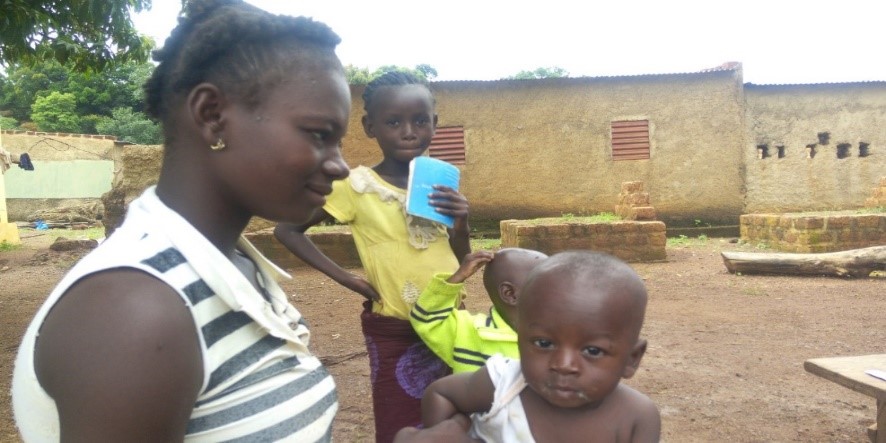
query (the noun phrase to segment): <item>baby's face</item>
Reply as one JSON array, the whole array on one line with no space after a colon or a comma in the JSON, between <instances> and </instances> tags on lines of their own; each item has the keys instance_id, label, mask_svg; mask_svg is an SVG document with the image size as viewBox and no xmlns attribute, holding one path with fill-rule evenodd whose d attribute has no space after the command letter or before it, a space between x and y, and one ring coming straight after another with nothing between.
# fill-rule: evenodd
<instances>
[{"instance_id":1,"label":"baby's face","mask_svg":"<svg viewBox=\"0 0 886 443\"><path fill-rule=\"evenodd\" d=\"M556 276L540 276L523 290L528 296L520 298L518 330L522 372L530 388L547 402L555 407L568 408L597 407L615 389L622 378L633 374L626 374L626 369L632 361L636 342L636 327L629 314L632 297L620 297L611 295L619 288L602 289L596 286L561 280Z\"/></svg>"}]
</instances>

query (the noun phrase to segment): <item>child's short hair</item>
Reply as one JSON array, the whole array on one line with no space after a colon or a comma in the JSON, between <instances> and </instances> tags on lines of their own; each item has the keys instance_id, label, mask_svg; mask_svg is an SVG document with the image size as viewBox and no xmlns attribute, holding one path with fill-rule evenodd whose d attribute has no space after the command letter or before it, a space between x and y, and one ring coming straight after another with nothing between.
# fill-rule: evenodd
<instances>
[{"instance_id":1,"label":"child's short hair","mask_svg":"<svg viewBox=\"0 0 886 443\"><path fill-rule=\"evenodd\" d=\"M378 90L384 87L414 85L421 85L427 87L430 92L429 84L426 80L408 72L399 71L389 71L375 78L367 84L362 95L364 103L364 111L369 112L370 105L374 97Z\"/></svg>"},{"instance_id":2,"label":"child's short hair","mask_svg":"<svg viewBox=\"0 0 886 443\"><path fill-rule=\"evenodd\" d=\"M617 293L633 298L633 304L637 307L636 318L636 334L640 333L647 302L647 293L645 285L640 277L631 266L618 258L609 254L596 251L584 250L571 250L554 254L540 264L532 271L524 284L524 288L529 288L540 275L548 275L556 273L560 278L571 278L599 288L611 288L615 285L624 285L624 290ZM527 291L526 295L531 295L531 291Z\"/></svg>"},{"instance_id":3,"label":"child's short hair","mask_svg":"<svg viewBox=\"0 0 886 443\"><path fill-rule=\"evenodd\" d=\"M160 63L144 86L146 97L146 111L149 116L161 121L167 116L171 103L177 95L186 93L199 83L209 81L249 105L257 105L270 88L293 76L293 68L310 60L311 64L325 63L342 69L334 50L340 39L327 25L305 17L275 15L239 0L192 0L187 3L178 20L178 26L174 29L162 48L153 51L153 59Z\"/></svg>"}]
</instances>

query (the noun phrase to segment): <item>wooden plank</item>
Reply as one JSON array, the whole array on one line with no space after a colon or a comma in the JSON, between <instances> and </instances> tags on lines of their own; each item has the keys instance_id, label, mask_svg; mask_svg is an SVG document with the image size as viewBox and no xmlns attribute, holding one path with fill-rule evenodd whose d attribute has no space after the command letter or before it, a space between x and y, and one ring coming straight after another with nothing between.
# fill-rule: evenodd
<instances>
[{"instance_id":1,"label":"wooden plank","mask_svg":"<svg viewBox=\"0 0 886 443\"><path fill-rule=\"evenodd\" d=\"M837 357L808 359L804 364L805 370L811 373L841 385L855 391L874 398L880 401L886 401L886 382L863 372L869 369L878 369L886 371L886 354L873 354L873 355Z\"/></svg>"},{"instance_id":2,"label":"wooden plank","mask_svg":"<svg viewBox=\"0 0 886 443\"><path fill-rule=\"evenodd\" d=\"M852 390L876 399L877 407L876 423L868 429L868 437L872 443L886 443L886 381L864 373L869 369L877 369L886 371L886 354L874 354L870 355L841 357L818 358L807 360L804 364L805 370L813 374L834 382Z\"/></svg>"}]
</instances>

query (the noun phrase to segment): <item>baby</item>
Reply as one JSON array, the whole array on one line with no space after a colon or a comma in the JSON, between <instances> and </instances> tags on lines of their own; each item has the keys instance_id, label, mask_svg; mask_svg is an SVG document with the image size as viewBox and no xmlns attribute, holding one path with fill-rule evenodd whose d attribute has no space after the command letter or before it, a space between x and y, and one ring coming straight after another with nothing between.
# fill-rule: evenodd
<instances>
[{"instance_id":1,"label":"baby","mask_svg":"<svg viewBox=\"0 0 886 443\"><path fill-rule=\"evenodd\" d=\"M472 436L492 442L572 441L591 442L657 442L660 434L660 413L651 399L619 381L634 375L646 350L646 340L639 338L648 298L641 278L627 265L611 255L587 251L568 251L556 254L545 260L532 271L519 294L517 329L520 361L495 355L477 372L451 375L429 385L422 402L423 424L429 426L459 414L472 414Z\"/></svg>"},{"instance_id":2,"label":"baby","mask_svg":"<svg viewBox=\"0 0 886 443\"><path fill-rule=\"evenodd\" d=\"M410 321L415 331L436 354L453 369L453 373L472 372L480 369L491 355L498 354L515 358L519 357L515 328L517 313L517 293L532 269L548 257L544 253L522 248L505 248L494 253L486 251L476 251L467 255L454 274L441 273L436 275L421 294L412 309ZM488 312L471 313L459 308L465 280L485 265L483 279L485 288L492 305Z\"/></svg>"}]
</instances>

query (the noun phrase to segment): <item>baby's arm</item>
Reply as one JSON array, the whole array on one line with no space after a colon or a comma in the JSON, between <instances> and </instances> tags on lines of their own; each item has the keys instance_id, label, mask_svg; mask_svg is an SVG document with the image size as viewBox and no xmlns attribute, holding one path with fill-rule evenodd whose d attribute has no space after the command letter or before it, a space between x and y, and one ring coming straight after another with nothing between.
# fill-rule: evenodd
<instances>
[{"instance_id":1,"label":"baby's arm","mask_svg":"<svg viewBox=\"0 0 886 443\"><path fill-rule=\"evenodd\" d=\"M660 441L661 421L660 413L657 407L648 397L647 401L637 406L635 410L637 414L637 419L632 437L632 442L639 443L656 443Z\"/></svg>"},{"instance_id":2,"label":"baby's arm","mask_svg":"<svg viewBox=\"0 0 886 443\"><path fill-rule=\"evenodd\" d=\"M486 251L478 251L467 254L462 261L460 266L456 272L446 280L451 283L461 283L478 271L481 268L493 259L493 253Z\"/></svg>"},{"instance_id":3,"label":"baby's arm","mask_svg":"<svg viewBox=\"0 0 886 443\"><path fill-rule=\"evenodd\" d=\"M435 207L437 212L451 216L455 218L454 227L449 230L450 238L450 245L457 259L460 263L470 251L471 253L470 238L470 229L468 223L468 202L465 196L450 187L439 185L435 185L430 197L430 205Z\"/></svg>"},{"instance_id":4,"label":"baby's arm","mask_svg":"<svg viewBox=\"0 0 886 443\"><path fill-rule=\"evenodd\" d=\"M425 427L429 427L455 416L459 413L469 415L473 413L486 412L490 410L494 399L494 387L487 369L484 367L474 372L455 374L441 378L431 384L425 391L422 401L422 422Z\"/></svg>"},{"instance_id":5,"label":"baby's arm","mask_svg":"<svg viewBox=\"0 0 886 443\"><path fill-rule=\"evenodd\" d=\"M331 217L325 210L319 209L306 223L299 225L288 223L281 223L276 226L274 232L276 238L290 251L297 257L309 265L325 274L343 286L371 300L379 302L381 297L372 286L364 279L345 270L321 252L305 233L307 229Z\"/></svg>"}]
</instances>

